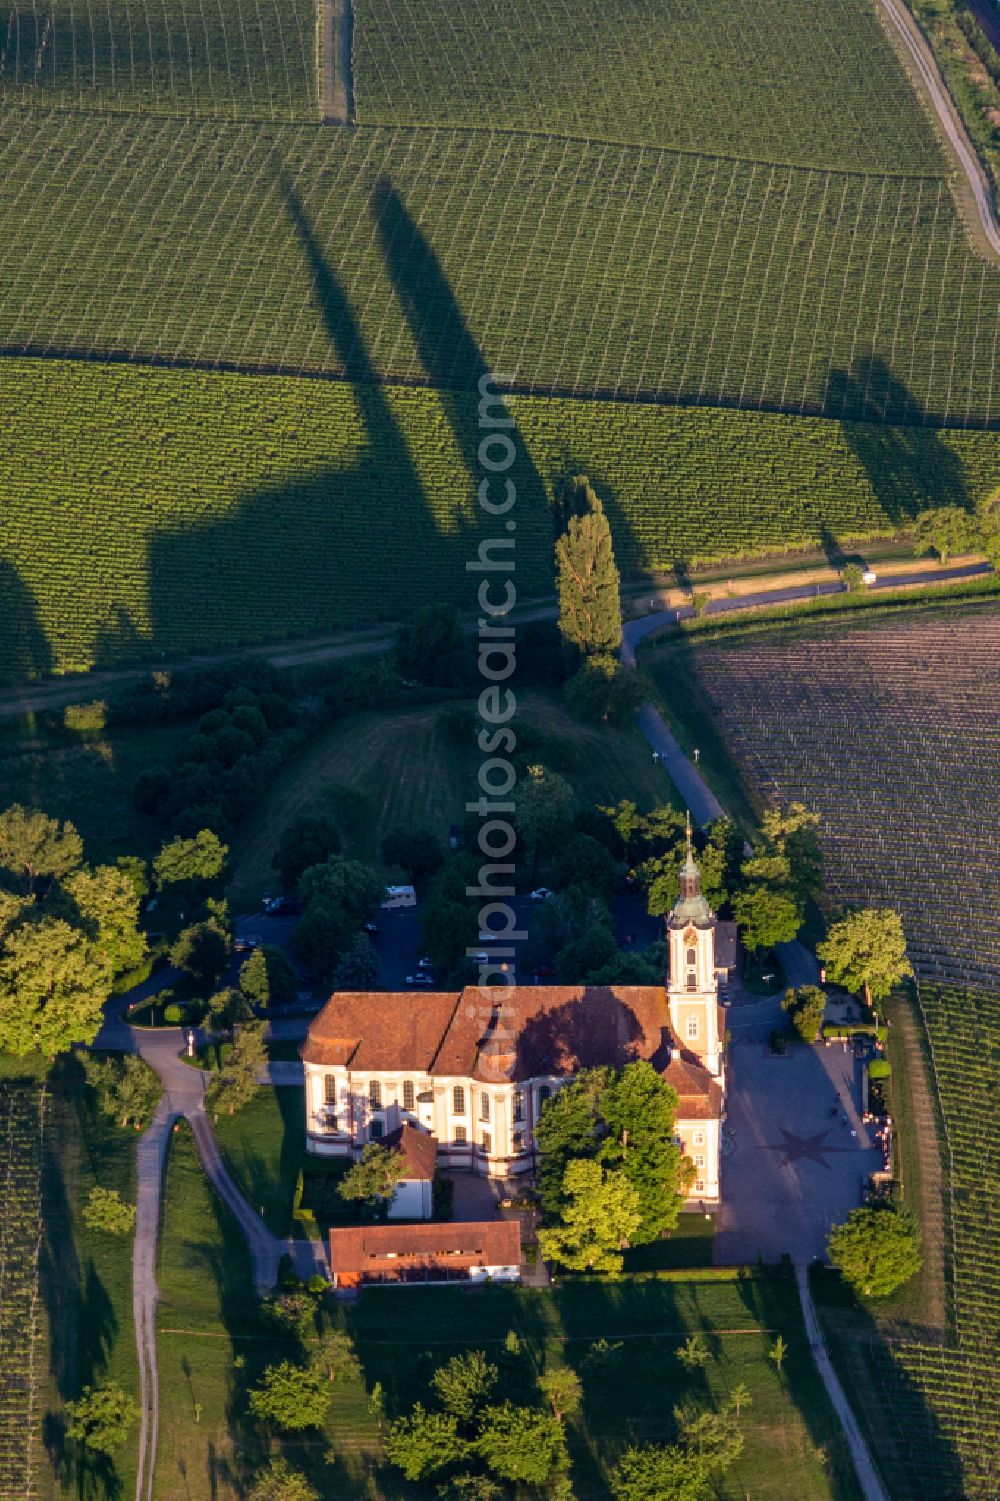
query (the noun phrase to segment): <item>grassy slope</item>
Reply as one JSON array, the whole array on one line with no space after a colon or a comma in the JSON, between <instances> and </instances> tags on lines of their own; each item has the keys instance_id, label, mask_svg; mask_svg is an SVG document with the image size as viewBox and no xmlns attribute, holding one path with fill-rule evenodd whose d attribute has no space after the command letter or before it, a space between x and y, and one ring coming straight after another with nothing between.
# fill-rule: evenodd
<instances>
[{"instance_id":1,"label":"grassy slope","mask_svg":"<svg viewBox=\"0 0 1000 1501\"><path fill-rule=\"evenodd\" d=\"M261 1087L247 1106L233 1117L222 1115L215 1121L215 1131L229 1171L253 1207L263 1211L263 1217L273 1233L285 1237L292 1233L292 1203L297 1176L305 1161L305 1126L303 1089L295 1087Z\"/></svg>"},{"instance_id":2,"label":"grassy slope","mask_svg":"<svg viewBox=\"0 0 1000 1501\"><path fill-rule=\"evenodd\" d=\"M430 827L443 837L453 822L462 822L465 803L474 795L477 760L449 738L438 721L443 710L429 706L360 714L339 722L317 739L274 784L235 845L230 896L236 908L249 908L275 883L271 860L282 830L296 815L309 810L333 813L343 829L350 854L377 863L382 835L392 827ZM525 722L554 738L542 758L571 782L581 805L632 798L646 808L675 797L663 770L655 766L643 739L632 728L595 727L571 717L557 696L532 691L518 701Z\"/></svg>"},{"instance_id":3,"label":"grassy slope","mask_svg":"<svg viewBox=\"0 0 1000 1501\"><path fill-rule=\"evenodd\" d=\"M749 1493L760 1501L855 1496L852 1481L831 1482L817 1452L822 1446L836 1467L843 1463L838 1440L805 1345L793 1288L787 1283L749 1281L736 1284L693 1284L656 1282L588 1283L562 1286L551 1294L495 1290L475 1300L473 1317L468 1299L449 1290L412 1290L407 1296L371 1293L349 1314L369 1383L378 1378L386 1391L390 1410L406 1410L417 1395L428 1349L437 1364L461 1348L480 1347L496 1360L508 1330L514 1329L524 1341L527 1361L536 1371L554 1363L568 1363L579 1371L586 1391L581 1416L570 1423L575 1493L583 1501L604 1500L606 1467L629 1443L663 1440L672 1436L672 1405L687 1398L720 1401L741 1379L750 1387L755 1403L744 1416L746 1451L720 1488L720 1496L736 1501ZM673 1355L690 1331L702 1330L713 1353L703 1376L687 1377ZM781 1379L766 1354L777 1331L783 1332L792 1350ZM602 1338L611 1347L603 1356L592 1347Z\"/></svg>"},{"instance_id":4,"label":"grassy slope","mask_svg":"<svg viewBox=\"0 0 1000 1501\"><path fill-rule=\"evenodd\" d=\"M18 802L43 809L51 816L72 821L83 837L88 860L108 860L127 852L150 854L162 843L163 834L153 822L134 812L129 791L137 774L150 764L170 761L173 751L191 735L192 725L182 724L152 728L116 729L95 740L77 740L73 736L54 735L40 729L31 732L21 727L0 726L0 777L4 806Z\"/></svg>"},{"instance_id":5,"label":"grassy slope","mask_svg":"<svg viewBox=\"0 0 1000 1501\"><path fill-rule=\"evenodd\" d=\"M476 408L472 398L393 388L376 399L361 389L322 383L10 360L3 365L7 439L0 460L5 521L0 549L0 678L204 647L322 632L340 624L396 616L419 600L444 597L475 605L465 564L484 535L474 500ZM718 558L895 530L929 499L971 505L999 482L995 437L974 432L905 430L747 412L674 409L524 398L513 403L518 432L518 587L523 597L551 588L551 495L567 470L588 472L604 495L624 572L669 566L679 559ZM71 434L73 463L57 459Z\"/></svg>"}]
</instances>

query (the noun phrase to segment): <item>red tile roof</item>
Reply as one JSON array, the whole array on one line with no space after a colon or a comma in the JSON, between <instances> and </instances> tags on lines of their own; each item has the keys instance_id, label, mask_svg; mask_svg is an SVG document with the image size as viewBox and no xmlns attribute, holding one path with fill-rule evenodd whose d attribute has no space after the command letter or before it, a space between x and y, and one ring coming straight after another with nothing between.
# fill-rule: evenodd
<instances>
[{"instance_id":1,"label":"red tile roof","mask_svg":"<svg viewBox=\"0 0 1000 1501\"><path fill-rule=\"evenodd\" d=\"M698 1061L671 1063L672 1037L666 991L663 987L529 986L521 987L468 987L460 993L336 993L310 1027L301 1053L306 1062L324 1065L345 1064L357 1071L409 1071L499 1083L547 1076L568 1078L584 1068L605 1064L617 1066L640 1059L651 1062L679 1091L682 1115L718 1115L721 1091ZM725 1013L719 1008L720 1032L725 1028Z\"/></svg>"},{"instance_id":2,"label":"red tile roof","mask_svg":"<svg viewBox=\"0 0 1000 1501\"><path fill-rule=\"evenodd\" d=\"M517 1266L521 1258L520 1222L516 1220L369 1226L337 1228L330 1230L330 1266L334 1273L398 1273L417 1267L445 1270L456 1270L476 1266Z\"/></svg>"},{"instance_id":3,"label":"red tile roof","mask_svg":"<svg viewBox=\"0 0 1000 1501\"><path fill-rule=\"evenodd\" d=\"M460 998L458 992L406 992L337 992L310 1025L300 1054L306 1062L323 1065L348 1064L357 1071L402 1070L428 1072Z\"/></svg>"},{"instance_id":4,"label":"red tile roof","mask_svg":"<svg viewBox=\"0 0 1000 1501\"><path fill-rule=\"evenodd\" d=\"M466 987L433 1065L433 1074L478 1078L486 1082L515 1081L546 1075L561 1077L573 1075L582 1068L645 1059L662 1068L667 1061L671 1039L668 1004L664 987L529 986L488 988Z\"/></svg>"},{"instance_id":5,"label":"red tile roof","mask_svg":"<svg viewBox=\"0 0 1000 1501\"><path fill-rule=\"evenodd\" d=\"M403 1180L429 1181L434 1179L438 1145L437 1137L432 1134L418 1129L407 1122L391 1132L382 1139L381 1144L384 1148L401 1152L406 1160L405 1170L401 1175Z\"/></svg>"}]
</instances>

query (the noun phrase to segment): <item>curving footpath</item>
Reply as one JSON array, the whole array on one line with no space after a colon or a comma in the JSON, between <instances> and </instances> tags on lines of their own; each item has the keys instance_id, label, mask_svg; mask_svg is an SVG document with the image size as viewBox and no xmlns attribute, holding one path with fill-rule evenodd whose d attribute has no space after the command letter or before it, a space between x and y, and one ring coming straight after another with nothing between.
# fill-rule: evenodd
<instances>
[{"instance_id":1,"label":"curving footpath","mask_svg":"<svg viewBox=\"0 0 1000 1501\"><path fill-rule=\"evenodd\" d=\"M1000 259L1000 228L990 187L978 157L952 100L931 49L903 0L880 0L886 17L912 61L940 122L959 167L970 185L983 233L993 253Z\"/></svg>"}]
</instances>

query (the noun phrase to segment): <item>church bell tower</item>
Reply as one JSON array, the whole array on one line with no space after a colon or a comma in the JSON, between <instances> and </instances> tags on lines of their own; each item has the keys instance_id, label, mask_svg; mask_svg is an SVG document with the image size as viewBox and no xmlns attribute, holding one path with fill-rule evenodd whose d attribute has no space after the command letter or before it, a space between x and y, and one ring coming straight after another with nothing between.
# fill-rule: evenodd
<instances>
[{"instance_id":1,"label":"church bell tower","mask_svg":"<svg viewBox=\"0 0 1000 1501\"><path fill-rule=\"evenodd\" d=\"M672 1032L681 1051L696 1056L712 1074L718 1076L722 1067L718 1018L718 984L715 960L716 917L701 891L700 872L693 853L691 822L688 814L686 859L681 871L679 896L666 922L669 957L668 997Z\"/></svg>"}]
</instances>

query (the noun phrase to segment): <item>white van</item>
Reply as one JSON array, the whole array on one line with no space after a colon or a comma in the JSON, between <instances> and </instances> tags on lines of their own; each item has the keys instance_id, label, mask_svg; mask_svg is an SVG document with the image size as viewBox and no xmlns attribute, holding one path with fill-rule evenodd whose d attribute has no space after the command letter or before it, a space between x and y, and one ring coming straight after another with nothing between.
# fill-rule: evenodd
<instances>
[{"instance_id":1,"label":"white van","mask_svg":"<svg viewBox=\"0 0 1000 1501\"><path fill-rule=\"evenodd\" d=\"M414 887L410 885L402 885L398 886L388 886L386 893L386 899L382 901L381 906L382 910L393 910L399 908L412 907L416 905L416 896Z\"/></svg>"}]
</instances>

